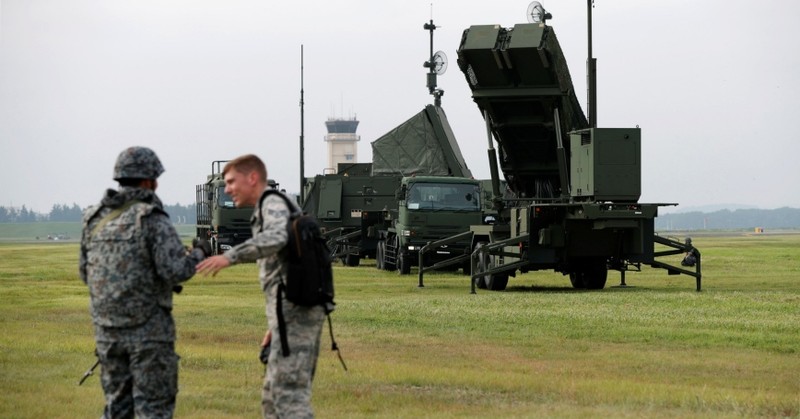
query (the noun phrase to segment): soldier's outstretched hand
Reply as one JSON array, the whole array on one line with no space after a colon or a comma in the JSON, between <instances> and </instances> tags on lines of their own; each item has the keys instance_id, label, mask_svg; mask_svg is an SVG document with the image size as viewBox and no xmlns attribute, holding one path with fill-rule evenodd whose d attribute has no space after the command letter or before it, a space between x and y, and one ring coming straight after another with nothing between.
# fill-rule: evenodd
<instances>
[{"instance_id":1,"label":"soldier's outstretched hand","mask_svg":"<svg viewBox=\"0 0 800 419\"><path fill-rule=\"evenodd\" d=\"M198 274L215 276L219 271L227 267L231 264L229 260L224 256L222 255L217 255L205 259L196 265L196 273Z\"/></svg>"}]
</instances>

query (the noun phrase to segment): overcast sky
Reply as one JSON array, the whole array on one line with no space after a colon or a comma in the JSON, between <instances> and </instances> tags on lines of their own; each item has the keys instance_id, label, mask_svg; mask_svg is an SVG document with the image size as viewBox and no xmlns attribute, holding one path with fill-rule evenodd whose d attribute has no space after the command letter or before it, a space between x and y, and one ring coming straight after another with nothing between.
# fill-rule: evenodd
<instances>
[{"instance_id":1,"label":"overcast sky","mask_svg":"<svg viewBox=\"0 0 800 419\"><path fill-rule=\"evenodd\" d=\"M477 178L489 178L484 124L455 60L462 32L472 24L524 24L528 1L428 0L379 1L375 0L282 1L228 0L0 0L0 167L5 175L0 194L0 206L20 206L46 213L56 204L88 206L98 201L106 187L117 187L111 178L115 158L122 149L135 144L154 148L165 166L158 192L165 204L194 202L196 184L204 182L214 160L226 160L251 151L266 160L270 176L291 192L299 191L300 81L300 45L304 45L306 177L321 173L327 161L324 122L331 117L358 117L359 162L371 162L371 142L433 102L426 89L423 63L429 55L429 35L422 26L432 18L437 26L434 49L447 53L451 66L439 80L444 107L468 165ZM676 202L683 208L720 204L746 204L763 208L800 207L800 134L795 132L800 110L800 2L789 0L746 1L742 0L595 0L593 54L598 61L598 126L603 127L642 127L643 193L640 202ZM585 110L586 0L543 0L569 64L575 88Z\"/></svg>"}]
</instances>

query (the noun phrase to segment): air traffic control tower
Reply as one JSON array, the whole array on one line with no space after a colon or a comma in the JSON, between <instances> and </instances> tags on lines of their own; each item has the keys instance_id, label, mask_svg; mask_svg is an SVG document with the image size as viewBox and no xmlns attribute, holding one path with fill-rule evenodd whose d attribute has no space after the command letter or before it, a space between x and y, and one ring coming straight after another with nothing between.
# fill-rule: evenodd
<instances>
[{"instance_id":1,"label":"air traffic control tower","mask_svg":"<svg viewBox=\"0 0 800 419\"><path fill-rule=\"evenodd\" d=\"M360 141L360 136L355 133L359 122L354 116L350 119L339 118L337 119L329 119L325 122L328 134L324 137L328 145L328 163L323 174L336 174L339 163L346 163L350 164L357 163L357 142Z\"/></svg>"}]
</instances>

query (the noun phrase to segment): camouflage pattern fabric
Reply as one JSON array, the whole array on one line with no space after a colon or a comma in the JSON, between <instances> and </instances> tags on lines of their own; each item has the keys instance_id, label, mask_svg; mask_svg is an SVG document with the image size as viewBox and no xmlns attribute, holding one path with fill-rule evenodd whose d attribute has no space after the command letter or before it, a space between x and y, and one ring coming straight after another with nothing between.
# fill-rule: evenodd
<instances>
[{"instance_id":1,"label":"camouflage pattern fabric","mask_svg":"<svg viewBox=\"0 0 800 419\"><path fill-rule=\"evenodd\" d=\"M264 418L313 418L313 410L311 404L311 389L320 347L320 337L325 317L323 306L305 307L294 304L284 298L282 304L290 353L289 357L284 357L280 342L280 334L274 309L277 296L277 283L268 287L267 298L267 307L269 328L272 332L272 345L262 390L262 413Z\"/></svg>"},{"instance_id":2,"label":"camouflage pattern fabric","mask_svg":"<svg viewBox=\"0 0 800 419\"><path fill-rule=\"evenodd\" d=\"M122 341L120 342L98 342L97 348L98 356L103 366L100 379L105 394L106 404L102 418L172 418L178 390L178 365L179 357L175 352L173 342L142 342Z\"/></svg>"},{"instance_id":3,"label":"camouflage pattern fabric","mask_svg":"<svg viewBox=\"0 0 800 419\"><path fill-rule=\"evenodd\" d=\"M265 198L260 213L257 206L251 219L252 238L223 254L233 263L258 261L261 287L265 294L267 319L272 336L272 346L262 392L262 413L265 418L313 418L311 402L312 382L319 352L320 335L325 316L323 307L306 307L296 306L284 298L282 302L290 352L287 358L281 352L276 313L277 285L287 277L284 248L288 239L286 229L290 213L285 201L278 195L270 195Z\"/></svg>"},{"instance_id":4,"label":"camouflage pattern fabric","mask_svg":"<svg viewBox=\"0 0 800 419\"><path fill-rule=\"evenodd\" d=\"M154 192L150 190L130 187L121 187L119 191L108 190L100 205L87 209L84 215L79 261L79 276L89 287L91 312L98 352L102 368L102 381L107 403L106 410L107 417L133 417L134 411L140 417L171 417L177 388L178 355L174 353L175 325L171 314L173 287L194 276L195 266L204 256L201 250L195 249L188 253ZM112 211L133 200L138 201L91 234L95 227Z\"/></svg>"},{"instance_id":5,"label":"camouflage pattern fabric","mask_svg":"<svg viewBox=\"0 0 800 419\"><path fill-rule=\"evenodd\" d=\"M114 168L113 175L113 180L128 179L156 179L164 172L164 168L157 156L151 149L144 147L130 147L119 154Z\"/></svg>"}]
</instances>

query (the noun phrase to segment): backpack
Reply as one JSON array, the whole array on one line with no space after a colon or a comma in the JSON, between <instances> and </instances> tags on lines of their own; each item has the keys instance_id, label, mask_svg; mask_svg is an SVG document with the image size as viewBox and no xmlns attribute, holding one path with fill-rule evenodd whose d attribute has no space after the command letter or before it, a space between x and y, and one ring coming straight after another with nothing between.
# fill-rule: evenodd
<instances>
[{"instance_id":1,"label":"backpack","mask_svg":"<svg viewBox=\"0 0 800 419\"><path fill-rule=\"evenodd\" d=\"M264 200L268 195L277 194L282 198L291 212L287 225L287 242L284 250L288 269L286 281L278 285L278 295L276 307L283 357L290 355L282 306L282 297L297 305L307 307L322 305L328 320L332 346L332 350L336 351L345 370L347 369L333 336L330 314L335 309L332 264L329 248L323 236L318 222L314 216L303 213L291 199L282 192L271 188L264 191L259 201L259 214Z\"/></svg>"},{"instance_id":2,"label":"backpack","mask_svg":"<svg viewBox=\"0 0 800 419\"><path fill-rule=\"evenodd\" d=\"M268 195L277 194L283 198L291 212L287 226L287 236L288 240L285 248L288 271L286 283L282 284L286 298L293 303L301 306L312 307L318 305L323 305L327 314L335 310L333 280L330 251L315 217L304 213L284 194L274 189L267 189L261 197L261 203Z\"/></svg>"}]
</instances>

